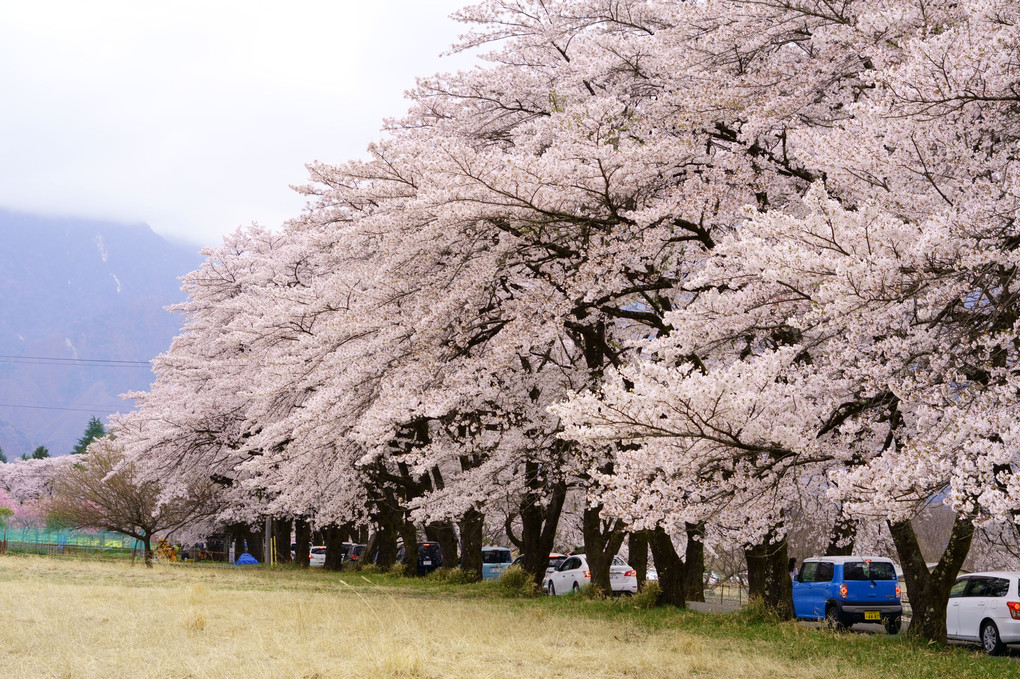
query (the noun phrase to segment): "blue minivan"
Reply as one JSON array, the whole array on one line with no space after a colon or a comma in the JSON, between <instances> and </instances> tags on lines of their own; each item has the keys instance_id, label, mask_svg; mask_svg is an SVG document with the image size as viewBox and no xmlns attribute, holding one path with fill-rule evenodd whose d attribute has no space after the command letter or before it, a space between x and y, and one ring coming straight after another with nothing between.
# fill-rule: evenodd
<instances>
[{"instance_id":1,"label":"blue minivan","mask_svg":"<svg viewBox=\"0 0 1020 679\"><path fill-rule=\"evenodd\" d=\"M482 574L484 580L498 579L502 574L513 562L512 554L510 548L487 546L482 548Z\"/></svg>"},{"instance_id":2,"label":"blue minivan","mask_svg":"<svg viewBox=\"0 0 1020 679\"><path fill-rule=\"evenodd\" d=\"M902 612L901 591L894 564L888 558L868 556L843 556L839 557L818 557L806 559L793 583L793 595L794 613L797 618L811 620L823 620L834 629L840 629L864 622L883 624L888 633L895 634L900 630Z\"/></svg>"}]
</instances>

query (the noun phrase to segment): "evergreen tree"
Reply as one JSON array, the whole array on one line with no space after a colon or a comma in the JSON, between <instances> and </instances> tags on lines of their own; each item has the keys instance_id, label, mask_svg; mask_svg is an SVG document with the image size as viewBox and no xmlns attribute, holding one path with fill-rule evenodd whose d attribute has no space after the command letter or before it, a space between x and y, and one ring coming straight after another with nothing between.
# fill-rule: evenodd
<instances>
[{"instance_id":1,"label":"evergreen tree","mask_svg":"<svg viewBox=\"0 0 1020 679\"><path fill-rule=\"evenodd\" d=\"M31 459L42 459L49 458L50 454L47 448L41 445L36 448L31 455Z\"/></svg>"},{"instance_id":2,"label":"evergreen tree","mask_svg":"<svg viewBox=\"0 0 1020 679\"><path fill-rule=\"evenodd\" d=\"M73 454L81 454L85 453L89 444L94 440L102 437L106 435L105 427L96 416L91 417L83 435L76 444L71 452Z\"/></svg>"},{"instance_id":3,"label":"evergreen tree","mask_svg":"<svg viewBox=\"0 0 1020 679\"><path fill-rule=\"evenodd\" d=\"M8 461L1 448L0 451L0 463L4 464L8 462Z\"/></svg>"}]
</instances>

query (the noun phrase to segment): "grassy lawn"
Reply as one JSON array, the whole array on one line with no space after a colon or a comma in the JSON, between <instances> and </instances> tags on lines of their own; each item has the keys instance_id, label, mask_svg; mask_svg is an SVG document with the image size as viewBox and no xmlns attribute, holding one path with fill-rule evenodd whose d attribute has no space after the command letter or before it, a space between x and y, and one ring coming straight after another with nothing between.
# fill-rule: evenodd
<instances>
[{"instance_id":1,"label":"grassy lawn","mask_svg":"<svg viewBox=\"0 0 1020 679\"><path fill-rule=\"evenodd\" d=\"M755 678L1020 677L1020 663L1008 658L988 658L968 648L930 648L902 638L852 633L836 635L795 623L773 624L746 612L724 616L663 609L641 610L628 600L597 601L581 597L506 599L491 584L463 585L382 575L199 565L167 565L149 569L124 562L28 556L0 556L0 666L4 677L337 677L640 677L644 678L727 677Z\"/></svg>"}]
</instances>

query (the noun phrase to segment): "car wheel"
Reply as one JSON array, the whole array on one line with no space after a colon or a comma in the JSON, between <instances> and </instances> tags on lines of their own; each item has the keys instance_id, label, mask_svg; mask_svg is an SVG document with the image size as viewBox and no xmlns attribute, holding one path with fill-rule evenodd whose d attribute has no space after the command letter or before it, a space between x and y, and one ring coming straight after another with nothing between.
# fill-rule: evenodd
<instances>
[{"instance_id":1,"label":"car wheel","mask_svg":"<svg viewBox=\"0 0 1020 679\"><path fill-rule=\"evenodd\" d=\"M831 605L826 608L825 617L825 623L829 629L835 632L839 632L844 630L845 626L840 618L839 613L836 607Z\"/></svg>"},{"instance_id":2,"label":"car wheel","mask_svg":"<svg viewBox=\"0 0 1020 679\"><path fill-rule=\"evenodd\" d=\"M989 655L1001 655L1005 649L1005 644L1001 641L997 627L993 622L988 622L981 628L981 641L984 648Z\"/></svg>"},{"instance_id":3,"label":"car wheel","mask_svg":"<svg viewBox=\"0 0 1020 679\"><path fill-rule=\"evenodd\" d=\"M573 584L572 589L572 593L576 593L580 591L580 587L576 581Z\"/></svg>"},{"instance_id":4,"label":"car wheel","mask_svg":"<svg viewBox=\"0 0 1020 679\"><path fill-rule=\"evenodd\" d=\"M556 596L556 593L554 585L551 579L548 583L547 591L549 596Z\"/></svg>"},{"instance_id":5,"label":"car wheel","mask_svg":"<svg viewBox=\"0 0 1020 679\"><path fill-rule=\"evenodd\" d=\"M894 619L886 619L884 622L884 626L887 633L891 635L897 635L901 628L901 619L898 617Z\"/></svg>"}]
</instances>

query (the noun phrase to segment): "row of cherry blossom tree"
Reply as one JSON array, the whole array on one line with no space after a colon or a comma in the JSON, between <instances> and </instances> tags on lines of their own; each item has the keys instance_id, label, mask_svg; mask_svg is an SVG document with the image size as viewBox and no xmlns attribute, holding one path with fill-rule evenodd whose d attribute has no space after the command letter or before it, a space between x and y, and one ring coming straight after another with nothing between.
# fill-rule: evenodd
<instances>
[{"instance_id":1,"label":"row of cherry blossom tree","mask_svg":"<svg viewBox=\"0 0 1020 679\"><path fill-rule=\"evenodd\" d=\"M485 50L482 68L420 80L405 117L391 121L367 160L309 166L308 208L277 232L254 226L236 232L185 280L184 331L155 363L156 380L135 411L117 420L112 433L141 472L161 481L167 499L211 477L229 500L220 520L240 524L274 516L339 528L372 525L371 553L390 564L401 536L412 560L420 529L461 556L462 567L479 572L483 527L497 515L538 582L566 507L576 504L594 586L609 590L609 563L625 539L654 554L669 601L684 602L683 563L700 578L705 540L742 545L754 594L789 615L786 535L795 515L826 522L832 552L852 550L858 532L887 524L907 578L917 634L944 639L944 603L978 524L1014 526L1020 509L1017 302L1020 110L1020 4L1014 0L787 0L678 2L663 0L487 0L457 15L472 28L458 48ZM929 574L909 519L932 502L947 502L958 516L945 552ZM672 537L685 536L686 554L677 554Z\"/></svg>"}]
</instances>

